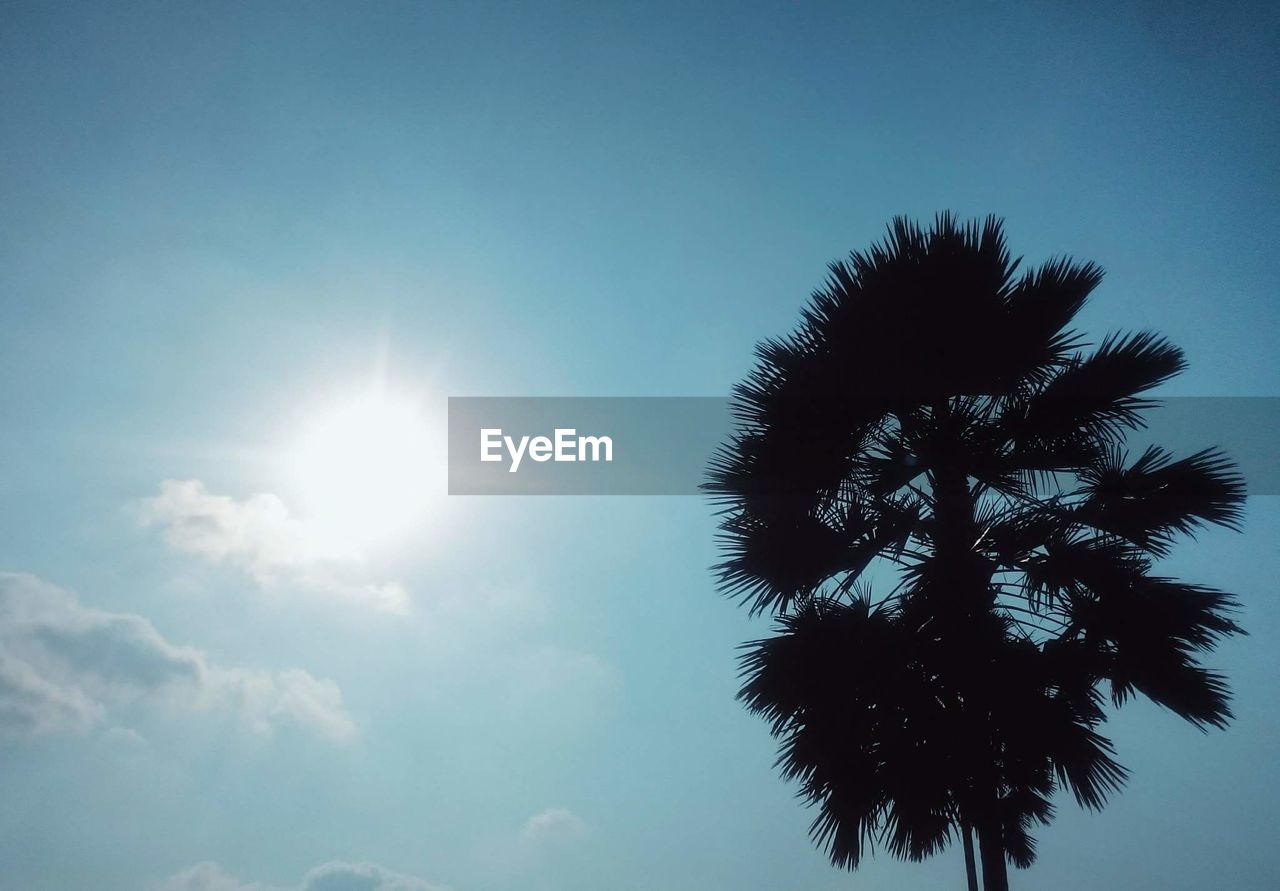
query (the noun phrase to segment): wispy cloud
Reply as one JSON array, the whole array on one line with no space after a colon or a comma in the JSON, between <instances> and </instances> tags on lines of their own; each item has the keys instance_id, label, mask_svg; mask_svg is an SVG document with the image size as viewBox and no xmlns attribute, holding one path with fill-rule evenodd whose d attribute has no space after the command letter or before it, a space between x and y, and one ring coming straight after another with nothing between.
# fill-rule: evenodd
<instances>
[{"instance_id":1,"label":"wispy cloud","mask_svg":"<svg viewBox=\"0 0 1280 891\"><path fill-rule=\"evenodd\" d=\"M170 877L156 887L155 891L450 891L447 887L429 882L423 879L399 873L373 863L354 863L334 861L313 868L305 875L300 883L286 888L242 881L229 874L214 862L200 863Z\"/></svg>"},{"instance_id":2,"label":"wispy cloud","mask_svg":"<svg viewBox=\"0 0 1280 891\"><path fill-rule=\"evenodd\" d=\"M160 529L169 548L214 564L226 565L243 573L260 589L296 589L310 593L351 599L390 613L406 613L409 607L409 595L399 582L373 581L360 554L352 550L335 550L332 544L326 544L274 494L260 493L241 500L211 493L200 480L167 480L161 484L158 494L138 502L138 517L144 526Z\"/></svg>"},{"instance_id":3,"label":"wispy cloud","mask_svg":"<svg viewBox=\"0 0 1280 891\"><path fill-rule=\"evenodd\" d=\"M215 664L199 649L176 645L165 639L149 621L136 615L98 610L83 605L73 593L26 574L0 573L0 733L15 735L86 731L102 724L116 712L137 701L169 709L224 710L236 714L250 731L267 736L283 725L295 725L338 743L352 738L356 728L344 708L341 691L334 681L315 677L300 668L275 671Z\"/></svg>"},{"instance_id":4,"label":"wispy cloud","mask_svg":"<svg viewBox=\"0 0 1280 891\"><path fill-rule=\"evenodd\" d=\"M521 843L531 848L555 847L570 844L582 839L588 834L587 824L576 814L568 809L553 807L541 811L529 817L520 830L519 837Z\"/></svg>"}]
</instances>

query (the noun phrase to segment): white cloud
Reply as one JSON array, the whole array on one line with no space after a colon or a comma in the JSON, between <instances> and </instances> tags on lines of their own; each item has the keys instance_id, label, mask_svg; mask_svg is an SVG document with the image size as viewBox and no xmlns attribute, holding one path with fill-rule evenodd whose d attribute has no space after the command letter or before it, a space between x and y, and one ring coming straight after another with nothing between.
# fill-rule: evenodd
<instances>
[{"instance_id":1,"label":"white cloud","mask_svg":"<svg viewBox=\"0 0 1280 891\"><path fill-rule=\"evenodd\" d=\"M563 808L548 808L529 817L521 828L519 836L521 843L529 847L538 848L550 846L561 846L575 842L585 837L588 833L588 827L580 817L571 811Z\"/></svg>"},{"instance_id":2,"label":"white cloud","mask_svg":"<svg viewBox=\"0 0 1280 891\"><path fill-rule=\"evenodd\" d=\"M302 669L292 668L274 672L243 668L224 668L213 666L206 673L200 704L210 708L229 708L236 712L253 732L266 736L272 735L278 726L287 724L303 727L333 742L346 742L356 734L355 724L345 710L341 690L334 680L315 677Z\"/></svg>"},{"instance_id":3,"label":"white cloud","mask_svg":"<svg viewBox=\"0 0 1280 891\"><path fill-rule=\"evenodd\" d=\"M481 840L476 846L476 856L485 866L491 878L506 886L520 877L527 878L550 868L558 869L564 866L567 860L582 853L580 843L591 836L592 831L585 821L571 810L561 807L548 807L533 814L516 827Z\"/></svg>"},{"instance_id":4,"label":"white cloud","mask_svg":"<svg viewBox=\"0 0 1280 891\"><path fill-rule=\"evenodd\" d=\"M313 868L305 875L300 883L287 889L255 883L245 883L228 874L213 862L201 863L170 877L157 887L155 891L450 891L447 887L393 871L373 863L353 863L333 861Z\"/></svg>"},{"instance_id":5,"label":"white cloud","mask_svg":"<svg viewBox=\"0 0 1280 891\"><path fill-rule=\"evenodd\" d=\"M371 582L359 554L351 550L336 553L330 545L320 546L321 539L274 494L260 493L243 500L210 493L200 480L165 480L157 494L138 503L138 514L143 526L161 528L167 545L176 551L195 556L211 563L226 565L244 573L261 589L295 588L318 594L350 598L391 613L407 613L410 598L399 582Z\"/></svg>"},{"instance_id":6,"label":"white cloud","mask_svg":"<svg viewBox=\"0 0 1280 891\"><path fill-rule=\"evenodd\" d=\"M218 709L233 712L254 732L269 736L279 725L294 724L338 743L350 738L356 730L344 709L341 692L333 681L317 678L298 668L274 671L212 664L201 650L171 644L144 617L84 607L73 593L26 574L0 573L0 733L23 735L60 732L82 732L98 726L120 708L139 701L169 708Z\"/></svg>"},{"instance_id":7,"label":"white cloud","mask_svg":"<svg viewBox=\"0 0 1280 891\"><path fill-rule=\"evenodd\" d=\"M204 862L177 873L158 885L154 891L273 891L269 886L243 883L228 874L214 862Z\"/></svg>"},{"instance_id":8,"label":"white cloud","mask_svg":"<svg viewBox=\"0 0 1280 891\"><path fill-rule=\"evenodd\" d=\"M394 872L378 865L369 863L349 863L334 861L315 868L308 872L301 886L301 891L449 891L445 886L437 885L418 878Z\"/></svg>"}]
</instances>

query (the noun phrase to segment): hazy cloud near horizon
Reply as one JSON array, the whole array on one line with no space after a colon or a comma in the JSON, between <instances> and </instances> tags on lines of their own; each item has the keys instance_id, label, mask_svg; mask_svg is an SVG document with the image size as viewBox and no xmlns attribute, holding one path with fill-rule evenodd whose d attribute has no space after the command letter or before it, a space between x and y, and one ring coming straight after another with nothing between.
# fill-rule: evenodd
<instances>
[{"instance_id":1,"label":"hazy cloud near horizon","mask_svg":"<svg viewBox=\"0 0 1280 891\"><path fill-rule=\"evenodd\" d=\"M243 881L229 874L216 863L208 861L193 866L170 877L156 887L154 891L452 891L448 887L394 871L373 863L332 861L310 869L297 886L283 887Z\"/></svg>"},{"instance_id":2,"label":"hazy cloud near horizon","mask_svg":"<svg viewBox=\"0 0 1280 891\"><path fill-rule=\"evenodd\" d=\"M120 720L129 707L139 704L173 712L223 710L235 714L252 733L269 736L281 725L294 725L334 742L345 742L355 735L356 727L345 709L340 688L333 680L318 678L297 667L275 671L213 663L202 650L169 642L147 619L137 615L99 610L82 604L75 594L28 574L0 573L0 734L23 736L47 733L82 733Z\"/></svg>"}]
</instances>

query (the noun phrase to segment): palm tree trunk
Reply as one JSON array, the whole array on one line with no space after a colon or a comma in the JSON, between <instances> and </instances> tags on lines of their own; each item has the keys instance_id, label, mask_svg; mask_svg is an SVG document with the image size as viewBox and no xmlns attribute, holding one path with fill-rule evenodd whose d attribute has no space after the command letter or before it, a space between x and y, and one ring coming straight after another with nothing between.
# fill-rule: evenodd
<instances>
[{"instance_id":1,"label":"palm tree trunk","mask_svg":"<svg viewBox=\"0 0 1280 891\"><path fill-rule=\"evenodd\" d=\"M968 822L963 822L961 829L965 861L968 891L979 891L971 826Z\"/></svg>"},{"instance_id":2,"label":"palm tree trunk","mask_svg":"<svg viewBox=\"0 0 1280 891\"><path fill-rule=\"evenodd\" d=\"M1008 891L1008 878L1003 842L998 820L993 818L987 818L978 827L979 844L982 864L983 886L984 891Z\"/></svg>"}]
</instances>

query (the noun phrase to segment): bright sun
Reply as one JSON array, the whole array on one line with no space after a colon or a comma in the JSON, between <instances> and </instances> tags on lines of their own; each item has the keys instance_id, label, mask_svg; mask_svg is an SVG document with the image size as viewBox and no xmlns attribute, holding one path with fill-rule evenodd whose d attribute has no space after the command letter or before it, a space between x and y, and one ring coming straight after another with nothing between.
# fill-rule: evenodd
<instances>
[{"instance_id":1,"label":"bright sun","mask_svg":"<svg viewBox=\"0 0 1280 891\"><path fill-rule=\"evenodd\" d=\"M424 516L431 497L437 447L414 401L394 395L377 386L330 405L305 426L292 461L312 532L332 550L361 550L390 541L413 528Z\"/></svg>"}]
</instances>

